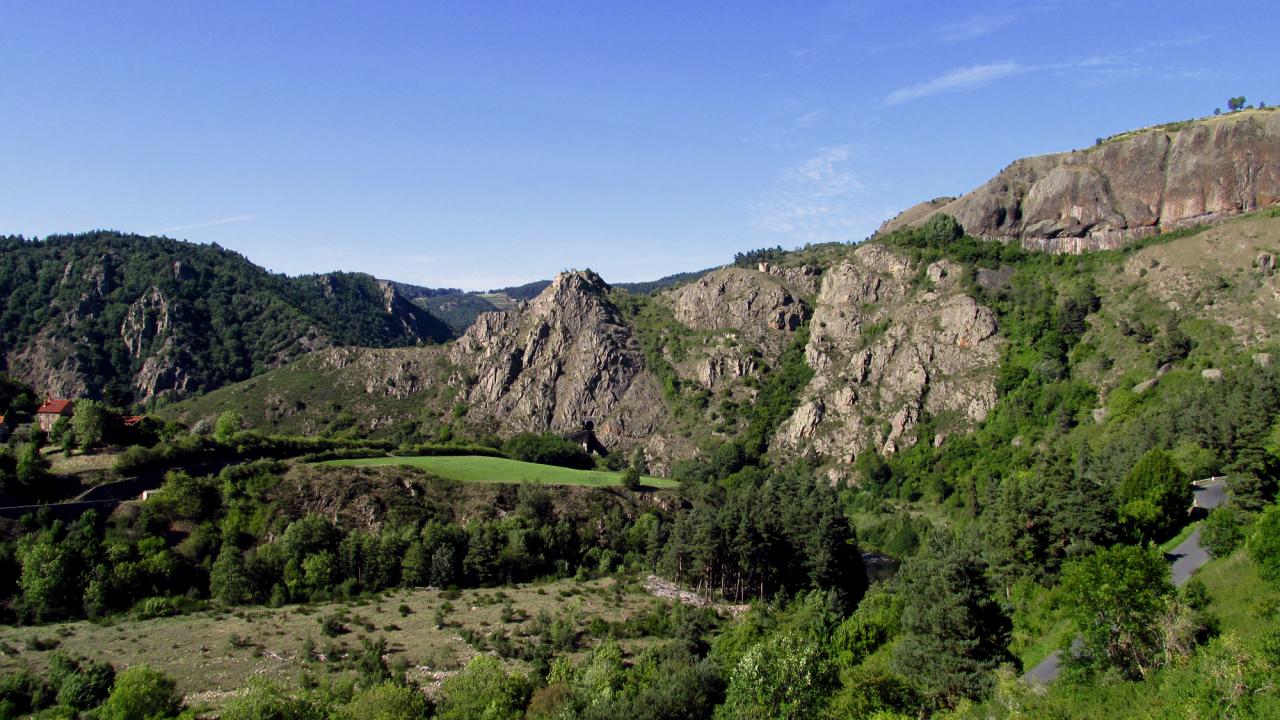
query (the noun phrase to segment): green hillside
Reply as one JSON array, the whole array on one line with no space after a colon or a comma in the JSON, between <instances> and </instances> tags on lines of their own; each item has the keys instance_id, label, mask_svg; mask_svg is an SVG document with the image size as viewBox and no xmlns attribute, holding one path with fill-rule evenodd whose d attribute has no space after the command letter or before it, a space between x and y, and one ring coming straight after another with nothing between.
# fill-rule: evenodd
<instances>
[{"instance_id":1,"label":"green hillside","mask_svg":"<svg viewBox=\"0 0 1280 720\"><path fill-rule=\"evenodd\" d=\"M323 344L389 347L448 340L451 331L429 313L394 295L390 300L372 277L352 272L291 278L273 274L218 246L102 231L87 234L52 236L38 242L16 237L0 238L0 296L7 298L0 316L0 363L7 361L10 374L30 382L41 391L104 397L121 404L149 399L146 385L179 384L172 377L184 378L175 394L198 394L253 375ZM170 378L138 379L139 373L170 374Z\"/></svg>"}]
</instances>

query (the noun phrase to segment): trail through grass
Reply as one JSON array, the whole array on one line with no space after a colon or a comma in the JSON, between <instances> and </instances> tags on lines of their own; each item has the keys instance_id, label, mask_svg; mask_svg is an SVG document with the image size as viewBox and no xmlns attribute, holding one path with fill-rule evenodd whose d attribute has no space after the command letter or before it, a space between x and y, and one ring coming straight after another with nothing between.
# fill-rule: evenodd
<instances>
[{"instance_id":1,"label":"trail through grass","mask_svg":"<svg viewBox=\"0 0 1280 720\"><path fill-rule=\"evenodd\" d=\"M482 456L417 456L350 459L326 461L326 465L360 467L405 465L425 470L439 476L463 482L510 483L530 483L550 485L574 485L592 487L621 486L620 473L611 471L581 470ZM679 483L675 480L645 476L641 480L642 486L652 488L676 488Z\"/></svg>"}]
</instances>

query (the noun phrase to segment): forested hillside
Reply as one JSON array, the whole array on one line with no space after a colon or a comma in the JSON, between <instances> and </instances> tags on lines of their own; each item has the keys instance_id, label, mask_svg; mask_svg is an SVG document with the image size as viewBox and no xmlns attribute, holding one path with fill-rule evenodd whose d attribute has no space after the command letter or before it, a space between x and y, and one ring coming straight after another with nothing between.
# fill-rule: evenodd
<instances>
[{"instance_id":1,"label":"forested hillside","mask_svg":"<svg viewBox=\"0 0 1280 720\"><path fill-rule=\"evenodd\" d=\"M369 276L348 272L292 278L269 273L236 254L218 247L109 232L55 236L37 242L11 236L0 241L0 293L5 299L0 318L0 361L9 373L49 395L105 397L117 404L176 398L210 390L285 363L305 352L330 345L399 346L447 340L451 334L445 325Z\"/></svg>"}]
</instances>

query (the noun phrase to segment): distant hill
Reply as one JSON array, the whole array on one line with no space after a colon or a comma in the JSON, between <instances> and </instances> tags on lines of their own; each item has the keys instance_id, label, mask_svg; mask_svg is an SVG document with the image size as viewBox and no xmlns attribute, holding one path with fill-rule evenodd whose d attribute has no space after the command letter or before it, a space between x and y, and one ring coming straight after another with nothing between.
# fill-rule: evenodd
<instances>
[{"instance_id":1,"label":"distant hill","mask_svg":"<svg viewBox=\"0 0 1280 720\"><path fill-rule=\"evenodd\" d=\"M495 289L484 292L468 292L451 288L437 289L391 281L397 291L412 302L446 323L456 336L468 330L480 313L512 309L520 302L534 299L552 284L550 280L541 280L520 285ZM617 283L614 287L636 294L650 294L700 277L710 270L702 270L675 274L651 281L628 283Z\"/></svg>"},{"instance_id":2,"label":"distant hill","mask_svg":"<svg viewBox=\"0 0 1280 720\"><path fill-rule=\"evenodd\" d=\"M311 350L334 345L393 347L445 341L453 335L444 323L398 294L392 285L355 272L289 277L270 273L240 255L214 245L202 245L168 239L101 231L83 234L53 236L37 242L13 236L0 239L0 297L6 298L0 317L0 367L43 394L104 397L118 403L145 402L207 391L281 365Z\"/></svg>"}]
</instances>

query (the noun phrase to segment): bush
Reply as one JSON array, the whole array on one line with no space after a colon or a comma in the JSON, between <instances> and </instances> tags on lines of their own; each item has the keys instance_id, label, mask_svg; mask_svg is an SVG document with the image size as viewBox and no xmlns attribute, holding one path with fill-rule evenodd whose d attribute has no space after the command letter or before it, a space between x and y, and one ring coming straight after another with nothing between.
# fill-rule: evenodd
<instances>
[{"instance_id":1,"label":"bush","mask_svg":"<svg viewBox=\"0 0 1280 720\"><path fill-rule=\"evenodd\" d=\"M426 444L406 445L399 448L393 454L399 456L468 456L507 457L504 453L496 448L485 445L474 444L428 443Z\"/></svg>"},{"instance_id":2,"label":"bush","mask_svg":"<svg viewBox=\"0 0 1280 720\"><path fill-rule=\"evenodd\" d=\"M1249 552L1259 569L1259 574L1274 586L1280 587L1280 506L1273 506L1267 510L1256 524L1249 542Z\"/></svg>"},{"instance_id":3,"label":"bush","mask_svg":"<svg viewBox=\"0 0 1280 720\"><path fill-rule=\"evenodd\" d=\"M351 717L357 717L366 720L416 720L427 717L430 709L427 700L421 692L409 687L387 683L371 687L355 695L347 708Z\"/></svg>"},{"instance_id":4,"label":"bush","mask_svg":"<svg viewBox=\"0 0 1280 720\"><path fill-rule=\"evenodd\" d=\"M445 681L441 688L442 699L439 704L437 717L443 720L470 720L474 718L484 718L494 720L513 719L521 717L528 690L527 684L518 676L508 676L500 660L490 655L480 654L473 658L459 673Z\"/></svg>"},{"instance_id":5,"label":"bush","mask_svg":"<svg viewBox=\"0 0 1280 720\"><path fill-rule=\"evenodd\" d=\"M339 635L348 633L349 629L345 625L341 616L336 614L332 614L316 620L321 626L322 633L329 637L336 637Z\"/></svg>"},{"instance_id":6,"label":"bush","mask_svg":"<svg viewBox=\"0 0 1280 720\"><path fill-rule=\"evenodd\" d=\"M155 452L151 449L136 445L128 448L115 460L114 471L123 475L133 474L151 465L157 461Z\"/></svg>"},{"instance_id":7,"label":"bush","mask_svg":"<svg viewBox=\"0 0 1280 720\"><path fill-rule=\"evenodd\" d=\"M639 470L634 467L627 467L621 474L621 482L623 487L628 490L634 491L639 489L641 485L641 476Z\"/></svg>"},{"instance_id":8,"label":"bush","mask_svg":"<svg viewBox=\"0 0 1280 720\"><path fill-rule=\"evenodd\" d=\"M588 470L594 468L595 463L591 456L577 444L551 433L525 433L514 436L503 444L503 451L513 459L529 462Z\"/></svg>"},{"instance_id":9,"label":"bush","mask_svg":"<svg viewBox=\"0 0 1280 720\"><path fill-rule=\"evenodd\" d=\"M323 720L329 716L321 706L307 698L300 698L292 696L279 687L268 683L255 681L247 694L238 697L230 701L219 717L223 720ZM353 715L351 717L369 717L371 716Z\"/></svg>"},{"instance_id":10,"label":"bush","mask_svg":"<svg viewBox=\"0 0 1280 720\"><path fill-rule=\"evenodd\" d=\"M98 717L102 720L150 720L169 717L176 714L180 707L180 698L175 692L175 684L173 680L147 665L136 665L120 673L108 698L99 710Z\"/></svg>"},{"instance_id":11,"label":"bush","mask_svg":"<svg viewBox=\"0 0 1280 720\"><path fill-rule=\"evenodd\" d=\"M1177 466L1169 454L1157 449L1147 452L1123 480L1117 493L1122 517L1129 521L1142 539L1158 538L1169 534L1185 522L1193 499L1193 491L1187 477Z\"/></svg>"},{"instance_id":12,"label":"bush","mask_svg":"<svg viewBox=\"0 0 1280 720\"><path fill-rule=\"evenodd\" d=\"M244 428L244 419L242 414L234 410L226 410L219 415L216 421L214 431L214 437L220 440L226 441L232 438Z\"/></svg>"},{"instance_id":13,"label":"bush","mask_svg":"<svg viewBox=\"0 0 1280 720\"><path fill-rule=\"evenodd\" d=\"M1229 507L1218 507L1211 511L1203 524L1200 541L1202 546L1214 557L1224 557L1231 554L1244 540L1243 522L1238 511Z\"/></svg>"},{"instance_id":14,"label":"bush","mask_svg":"<svg viewBox=\"0 0 1280 720\"><path fill-rule=\"evenodd\" d=\"M1142 546L1117 545L1065 565L1062 575L1062 606L1067 616L1073 620L1081 636L1077 654L1075 640L1065 653L1075 662L1098 669L1112 667L1128 678L1139 678L1156 663L1161 639L1155 630L1157 619L1174 593L1169 568L1162 554L1154 545Z\"/></svg>"}]
</instances>

